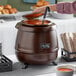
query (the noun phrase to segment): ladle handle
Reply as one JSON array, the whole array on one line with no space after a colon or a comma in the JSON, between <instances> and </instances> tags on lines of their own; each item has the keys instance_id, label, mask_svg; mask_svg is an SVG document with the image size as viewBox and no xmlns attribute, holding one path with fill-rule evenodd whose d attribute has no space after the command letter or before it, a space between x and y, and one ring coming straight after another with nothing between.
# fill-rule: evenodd
<instances>
[{"instance_id":1,"label":"ladle handle","mask_svg":"<svg viewBox=\"0 0 76 76\"><path fill-rule=\"evenodd\" d=\"M45 10L44 16L43 17L42 24L44 24L44 23L45 17L46 19L47 12L50 12L50 8L47 6Z\"/></svg>"}]
</instances>

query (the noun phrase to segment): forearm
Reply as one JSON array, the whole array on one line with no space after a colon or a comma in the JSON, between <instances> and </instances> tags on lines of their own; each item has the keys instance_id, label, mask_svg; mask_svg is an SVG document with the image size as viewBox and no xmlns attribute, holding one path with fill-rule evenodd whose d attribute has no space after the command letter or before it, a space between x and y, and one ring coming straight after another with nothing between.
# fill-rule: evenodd
<instances>
[{"instance_id":1,"label":"forearm","mask_svg":"<svg viewBox=\"0 0 76 76\"><path fill-rule=\"evenodd\" d=\"M76 14L76 1L72 2L71 4L71 2L67 2L59 3L56 5L57 11L58 13L71 14Z\"/></svg>"}]
</instances>

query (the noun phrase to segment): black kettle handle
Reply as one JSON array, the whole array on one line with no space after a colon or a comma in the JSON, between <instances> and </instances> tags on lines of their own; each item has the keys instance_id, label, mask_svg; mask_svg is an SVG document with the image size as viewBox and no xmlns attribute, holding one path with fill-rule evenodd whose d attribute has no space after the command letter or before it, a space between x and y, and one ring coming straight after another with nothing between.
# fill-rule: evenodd
<instances>
[{"instance_id":1,"label":"black kettle handle","mask_svg":"<svg viewBox=\"0 0 76 76\"><path fill-rule=\"evenodd\" d=\"M22 25L22 21L20 22L18 22L15 27L15 28L20 29L18 28Z\"/></svg>"},{"instance_id":2,"label":"black kettle handle","mask_svg":"<svg viewBox=\"0 0 76 76\"><path fill-rule=\"evenodd\" d=\"M48 11L49 13L50 11L50 7L48 5L45 10L42 22L43 25L44 23L44 21L46 17Z\"/></svg>"}]
</instances>

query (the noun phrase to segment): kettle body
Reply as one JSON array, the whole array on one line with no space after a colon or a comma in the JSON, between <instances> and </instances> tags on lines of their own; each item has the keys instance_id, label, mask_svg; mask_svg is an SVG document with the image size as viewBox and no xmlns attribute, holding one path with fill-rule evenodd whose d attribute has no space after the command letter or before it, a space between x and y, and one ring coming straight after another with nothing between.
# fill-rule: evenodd
<instances>
[{"instance_id":1,"label":"kettle body","mask_svg":"<svg viewBox=\"0 0 76 76\"><path fill-rule=\"evenodd\" d=\"M21 62L29 64L50 64L48 63L52 62L57 58L58 54L58 42L56 29L56 25L53 23L52 23L48 25L44 25L43 27L42 23L40 26L37 26L29 24L29 25L26 23L21 22L17 24L16 27L18 30L17 35L16 42L15 46L16 52L17 57Z\"/></svg>"}]
</instances>

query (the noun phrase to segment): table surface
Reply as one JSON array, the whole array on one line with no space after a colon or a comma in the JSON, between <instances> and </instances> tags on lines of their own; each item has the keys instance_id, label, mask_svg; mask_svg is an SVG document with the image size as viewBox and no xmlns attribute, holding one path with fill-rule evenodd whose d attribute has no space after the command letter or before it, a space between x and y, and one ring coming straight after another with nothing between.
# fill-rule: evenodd
<instances>
[{"instance_id":1,"label":"table surface","mask_svg":"<svg viewBox=\"0 0 76 76\"><path fill-rule=\"evenodd\" d=\"M17 60L16 55L10 55L6 57L10 58L13 62L13 71L0 73L0 76L35 76L39 75L48 74L55 73L56 71L56 67L60 65L66 65L64 64L69 65L71 65L76 66L76 62L69 62L69 63L63 60L64 59L57 58L56 62L59 64L57 66L50 64L52 65L29 65L27 69L21 69L24 68L24 65ZM76 73L76 72L75 71L75 73Z\"/></svg>"},{"instance_id":2,"label":"table surface","mask_svg":"<svg viewBox=\"0 0 76 76\"><path fill-rule=\"evenodd\" d=\"M48 74L36 75L37 76L56 76L56 73L52 73ZM76 74L73 75L76 76Z\"/></svg>"}]
</instances>

